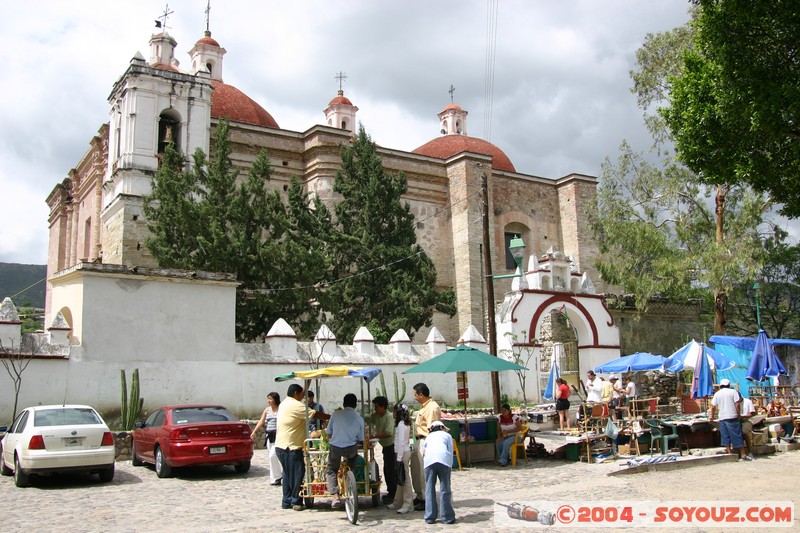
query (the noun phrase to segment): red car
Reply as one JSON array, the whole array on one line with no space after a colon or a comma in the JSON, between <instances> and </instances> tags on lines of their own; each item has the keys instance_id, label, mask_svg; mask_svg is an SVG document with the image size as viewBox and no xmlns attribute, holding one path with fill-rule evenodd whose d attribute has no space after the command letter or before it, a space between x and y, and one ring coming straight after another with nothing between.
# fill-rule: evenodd
<instances>
[{"instance_id":1,"label":"red car","mask_svg":"<svg viewBox=\"0 0 800 533\"><path fill-rule=\"evenodd\" d=\"M158 478L169 477L174 467L209 465L233 465L237 472L244 473L250 469L254 446L248 425L240 421L222 405L166 405L152 413L144 422L136 422L131 453L133 466L140 466L145 462L154 464Z\"/></svg>"}]
</instances>

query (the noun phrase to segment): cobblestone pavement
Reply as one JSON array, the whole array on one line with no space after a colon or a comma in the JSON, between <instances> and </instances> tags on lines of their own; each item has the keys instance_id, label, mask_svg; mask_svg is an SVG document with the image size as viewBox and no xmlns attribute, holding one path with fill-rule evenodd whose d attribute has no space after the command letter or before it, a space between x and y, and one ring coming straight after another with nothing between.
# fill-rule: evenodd
<instances>
[{"instance_id":1,"label":"cobblestone pavement","mask_svg":"<svg viewBox=\"0 0 800 533\"><path fill-rule=\"evenodd\" d=\"M624 468L616 463L590 464L541 459L504 468L485 463L453 473L452 480L457 521L454 525L424 524L421 511L400 515L381 506L373 509L369 498L360 499L361 513L358 525L350 526L342 510L331 510L319 499L317 508L300 512L280 509L281 488L269 485L267 453L257 449L250 472L238 475L231 467L181 470L174 478L158 479L151 466L133 467L129 461L117 463L115 479L109 484L100 483L96 476L57 476L34 479L31 487L15 488L12 477L0 477L3 530L32 532L63 531L107 532L192 531L198 532L259 531L417 531L421 529L453 531L512 531L516 529L494 526L494 502L533 501L740 500L784 501L797 499L797 473L800 466L800 451L778 454L747 463L727 462L688 469L608 477L607 473ZM800 524L796 518L793 525L796 531ZM551 526L548 531L565 531ZM681 531L701 531L683 527Z\"/></svg>"}]
</instances>

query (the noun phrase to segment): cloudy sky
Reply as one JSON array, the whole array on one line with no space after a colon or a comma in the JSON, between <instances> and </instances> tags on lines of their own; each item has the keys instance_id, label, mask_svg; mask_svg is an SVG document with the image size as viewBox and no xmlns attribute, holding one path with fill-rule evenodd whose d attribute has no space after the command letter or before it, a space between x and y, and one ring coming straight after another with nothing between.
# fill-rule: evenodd
<instances>
[{"instance_id":1,"label":"cloudy sky","mask_svg":"<svg viewBox=\"0 0 800 533\"><path fill-rule=\"evenodd\" d=\"M374 140L382 146L410 151L439 135L437 113L450 102L449 86L455 86L454 101L469 112L467 134L489 140L504 150L520 173L555 178L574 172L598 176L604 158L615 157L624 138L641 150L651 145L632 94L629 75L635 53L648 33L668 30L688 21L687 0L498 0L496 18L487 0L362 0L332 1L212 0L210 19L211 34L225 50L223 81L239 88L269 111L283 129L302 131L323 122L323 110L338 89L335 73L346 72L345 93L359 109L358 117ZM4 45L0 50L0 125L0 262L46 264L48 231L46 197L88 150L90 139L108 118L107 96L137 50L147 58L155 19L166 9L163 0L31 0L6 4L0 22ZM178 42L177 55L182 67L189 67L188 51L204 32L206 0L170 0L167 30ZM493 19L496 23L492 104L487 106L487 33Z\"/></svg>"}]
</instances>

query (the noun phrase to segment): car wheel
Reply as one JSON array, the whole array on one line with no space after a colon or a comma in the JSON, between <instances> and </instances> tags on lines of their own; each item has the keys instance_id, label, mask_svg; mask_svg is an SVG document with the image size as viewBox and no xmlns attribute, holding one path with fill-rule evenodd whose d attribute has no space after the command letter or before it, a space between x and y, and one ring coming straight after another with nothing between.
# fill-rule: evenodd
<instances>
[{"instance_id":1,"label":"car wheel","mask_svg":"<svg viewBox=\"0 0 800 533\"><path fill-rule=\"evenodd\" d=\"M245 473L249 471L251 466L251 462L249 461L242 461L244 462L236 463L235 468L236 472L241 473Z\"/></svg>"},{"instance_id":2,"label":"car wheel","mask_svg":"<svg viewBox=\"0 0 800 533\"><path fill-rule=\"evenodd\" d=\"M12 475L13 471L8 467L6 465L3 459L3 449L2 442L0 442L0 474L4 476L8 476Z\"/></svg>"},{"instance_id":3,"label":"car wheel","mask_svg":"<svg viewBox=\"0 0 800 533\"><path fill-rule=\"evenodd\" d=\"M165 457L161 448L157 447L155 450L155 467L156 473L159 478L163 478L170 477L172 473L172 469L167 463Z\"/></svg>"},{"instance_id":4,"label":"car wheel","mask_svg":"<svg viewBox=\"0 0 800 533\"><path fill-rule=\"evenodd\" d=\"M24 473L20 465L19 460L17 455L15 455L15 462L14 475L15 485L18 487L24 487L28 486L29 482L29 475Z\"/></svg>"},{"instance_id":5,"label":"car wheel","mask_svg":"<svg viewBox=\"0 0 800 533\"><path fill-rule=\"evenodd\" d=\"M131 461L133 466L141 466L143 465L143 461L137 456L135 442L132 442L131 449Z\"/></svg>"},{"instance_id":6,"label":"car wheel","mask_svg":"<svg viewBox=\"0 0 800 533\"><path fill-rule=\"evenodd\" d=\"M101 482L107 483L112 481L115 473L115 466L113 462L109 467L99 472L99 478Z\"/></svg>"}]
</instances>

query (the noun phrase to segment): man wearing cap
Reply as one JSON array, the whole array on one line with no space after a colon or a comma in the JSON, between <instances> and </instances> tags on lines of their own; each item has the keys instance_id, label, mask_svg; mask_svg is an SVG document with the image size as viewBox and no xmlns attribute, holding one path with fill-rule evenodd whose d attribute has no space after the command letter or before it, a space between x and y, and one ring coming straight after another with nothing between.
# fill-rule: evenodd
<instances>
[{"instance_id":1,"label":"man wearing cap","mask_svg":"<svg viewBox=\"0 0 800 533\"><path fill-rule=\"evenodd\" d=\"M454 441L443 423L437 420L430 424L429 433L423 444L425 484L425 499L424 518L427 524L433 524L440 515L444 524L453 524L456 519L452 503L451 480ZM437 506L436 489L437 478L439 482L440 498Z\"/></svg>"},{"instance_id":2,"label":"man wearing cap","mask_svg":"<svg viewBox=\"0 0 800 533\"><path fill-rule=\"evenodd\" d=\"M741 398L738 392L730 387L730 381L722 378L719 389L712 397L709 420L713 421L718 410L719 415L719 425L721 445L727 447L728 453L733 453L733 449L738 450L740 460L753 460L745 455L740 419L740 410Z\"/></svg>"},{"instance_id":3,"label":"man wearing cap","mask_svg":"<svg viewBox=\"0 0 800 533\"><path fill-rule=\"evenodd\" d=\"M414 426L415 439L411 459L411 471L412 483L415 494L415 510L424 510L425 506L424 496L426 488L423 467L422 447L429 433L432 423L441 419L441 411L439 405L431 398L428 386L424 383L417 383L413 388L415 398L421 407L416 414Z\"/></svg>"},{"instance_id":4,"label":"man wearing cap","mask_svg":"<svg viewBox=\"0 0 800 533\"><path fill-rule=\"evenodd\" d=\"M394 501L397 488L396 469L396 460L394 432L394 418L392 414L388 412L388 399L383 396L376 396L372 401L374 409L368 420L370 427L370 437L379 439L382 450L384 466L383 472L387 490L387 494L382 499L384 503L390 504Z\"/></svg>"}]
</instances>

